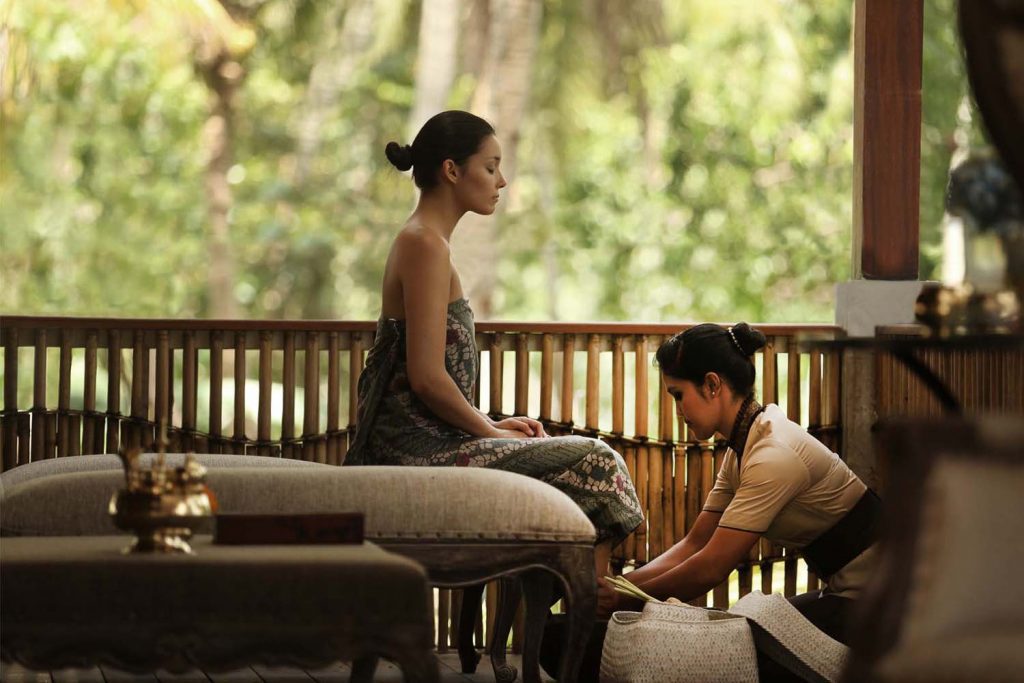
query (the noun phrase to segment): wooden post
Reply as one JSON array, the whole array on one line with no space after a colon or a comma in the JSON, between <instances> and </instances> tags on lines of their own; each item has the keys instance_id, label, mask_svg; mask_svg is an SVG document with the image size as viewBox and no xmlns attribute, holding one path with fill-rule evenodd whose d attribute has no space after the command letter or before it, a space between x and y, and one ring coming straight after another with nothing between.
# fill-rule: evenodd
<instances>
[{"instance_id":1,"label":"wooden post","mask_svg":"<svg viewBox=\"0 0 1024 683\"><path fill-rule=\"evenodd\" d=\"M264 330L259 333L259 373L258 377L259 389L259 396L257 418L257 428L258 454L264 456L271 456L271 449L266 443L270 441L271 436L272 390L272 336L270 331Z\"/></svg>"},{"instance_id":2,"label":"wooden post","mask_svg":"<svg viewBox=\"0 0 1024 683\"><path fill-rule=\"evenodd\" d=\"M921 102L923 28L923 0L855 0L854 42L855 80L854 133L853 273L855 279L882 280L914 280L918 278Z\"/></svg>"},{"instance_id":3,"label":"wooden post","mask_svg":"<svg viewBox=\"0 0 1024 683\"><path fill-rule=\"evenodd\" d=\"M542 338L542 348L540 402L540 419L546 422L552 420L552 395L554 371L553 373L554 337L550 334L544 334Z\"/></svg>"},{"instance_id":4,"label":"wooden post","mask_svg":"<svg viewBox=\"0 0 1024 683\"><path fill-rule=\"evenodd\" d=\"M5 370L4 381L3 434L3 440L2 470L6 471L16 466L18 462L18 436L17 432L18 414L17 400L18 396L18 332L16 328L7 329L6 343L4 349L4 366Z\"/></svg>"},{"instance_id":5,"label":"wooden post","mask_svg":"<svg viewBox=\"0 0 1024 683\"><path fill-rule=\"evenodd\" d=\"M195 434L197 427L198 366L198 351L194 332L190 330L184 333L183 338L182 369L183 374L182 389L182 426L183 432L182 449L187 452L197 448Z\"/></svg>"},{"instance_id":6,"label":"wooden post","mask_svg":"<svg viewBox=\"0 0 1024 683\"><path fill-rule=\"evenodd\" d=\"M120 336L118 330L111 330L108 335L108 357L107 366L108 376L107 409L108 414L106 448L106 453L117 453L122 445L119 438L120 432L120 396L122 359L120 341Z\"/></svg>"},{"instance_id":7,"label":"wooden post","mask_svg":"<svg viewBox=\"0 0 1024 683\"><path fill-rule=\"evenodd\" d=\"M296 355L295 333L287 330L284 335L283 366L283 395L281 443L282 457L294 457L295 417L296 379L295 359Z\"/></svg>"},{"instance_id":8,"label":"wooden post","mask_svg":"<svg viewBox=\"0 0 1024 683\"><path fill-rule=\"evenodd\" d=\"M340 456L338 432L340 424L340 388L341 384L340 365L340 340L338 332L332 331L328 337L328 370L327 423L326 428L328 433L327 440L327 463L340 465Z\"/></svg>"}]
</instances>

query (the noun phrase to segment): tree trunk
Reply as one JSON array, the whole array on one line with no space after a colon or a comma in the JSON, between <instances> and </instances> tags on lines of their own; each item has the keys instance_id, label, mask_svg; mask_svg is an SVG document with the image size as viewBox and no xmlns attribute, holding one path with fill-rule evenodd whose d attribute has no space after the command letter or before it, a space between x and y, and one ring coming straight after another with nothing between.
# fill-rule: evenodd
<instances>
[{"instance_id":1,"label":"tree trunk","mask_svg":"<svg viewBox=\"0 0 1024 683\"><path fill-rule=\"evenodd\" d=\"M415 100L409 123L408 140L409 144L423 124L433 115L445 109L455 76L459 14L460 0L431 0L422 4L415 74Z\"/></svg>"},{"instance_id":2,"label":"tree trunk","mask_svg":"<svg viewBox=\"0 0 1024 683\"><path fill-rule=\"evenodd\" d=\"M514 196L514 184L517 150L523 118L529 100L533 63L538 44L542 4L534 0L490 0L487 48L472 103L472 111L492 122L502 145L502 172L510 182L509 190L495 215L487 217L469 213L463 220L453 240L456 261L466 293L479 317L488 319L493 313L493 296L497 281L500 217Z\"/></svg>"},{"instance_id":3,"label":"tree trunk","mask_svg":"<svg viewBox=\"0 0 1024 683\"><path fill-rule=\"evenodd\" d=\"M233 145L235 96L242 83L245 74L242 66L222 51L214 60L197 65L212 94L211 111L203 130L204 146L209 155L205 181L209 215L208 245L209 249L208 279L209 285L209 316L216 318L238 318L238 307L234 295L235 268L230 242L229 212L232 204L232 195L227 175L233 161Z\"/></svg>"},{"instance_id":4,"label":"tree trunk","mask_svg":"<svg viewBox=\"0 0 1024 683\"><path fill-rule=\"evenodd\" d=\"M323 123L334 110L341 92L350 84L373 44L376 23L373 0L354 0L349 6L345 14L341 30L337 32L324 54L312 68L305 104L299 125L295 179L296 185L302 185L308 177L312 161L319 148ZM327 13L327 21L333 25L337 23L337 10L332 10Z\"/></svg>"}]
</instances>

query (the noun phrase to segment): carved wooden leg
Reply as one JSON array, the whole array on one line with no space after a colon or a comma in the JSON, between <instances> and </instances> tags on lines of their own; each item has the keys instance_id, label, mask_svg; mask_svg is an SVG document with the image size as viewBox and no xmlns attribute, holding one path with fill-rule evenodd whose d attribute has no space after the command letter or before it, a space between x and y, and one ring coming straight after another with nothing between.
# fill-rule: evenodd
<instances>
[{"instance_id":1,"label":"carved wooden leg","mask_svg":"<svg viewBox=\"0 0 1024 683\"><path fill-rule=\"evenodd\" d=\"M508 638L522 593L520 586L519 578L514 576L508 576L499 578L497 607L490 644L490 656L495 675L495 680L499 683L511 683L516 680L518 673L515 667L506 662L506 649Z\"/></svg>"},{"instance_id":2,"label":"carved wooden leg","mask_svg":"<svg viewBox=\"0 0 1024 683\"><path fill-rule=\"evenodd\" d=\"M462 602L460 608L458 635L458 651L462 672L468 674L475 673L481 656L476 650L473 641L476 622L481 610L481 600L485 584L478 584L463 589Z\"/></svg>"},{"instance_id":3,"label":"carved wooden leg","mask_svg":"<svg viewBox=\"0 0 1024 683\"><path fill-rule=\"evenodd\" d=\"M567 548L563 551L560 572L566 591L566 608L568 615L568 625L566 643L562 656L558 681L562 683L575 683L578 678L582 658L594 621L597 602L595 572L593 554L586 552L579 548Z\"/></svg>"},{"instance_id":4,"label":"carved wooden leg","mask_svg":"<svg viewBox=\"0 0 1024 683\"><path fill-rule=\"evenodd\" d=\"M379 658L374 655L368 655L355 659L352 663L351 671L349 679L350 683L372 683L378 662Z\"/></svg>"},{"instance_id":5,"label":"carved wooden leg","mask_svg":"<svg viewBox=\"0 0 1024 683\"><path fill-rule=\"evenodd\" d=\"M535 569L522 574L522 587L526 602L525 629L523 648L523 683L537 683L541 680L539 664L539 656L542 637L549 612L554 576L546 570Z\"/></svg>"}]
</instances>

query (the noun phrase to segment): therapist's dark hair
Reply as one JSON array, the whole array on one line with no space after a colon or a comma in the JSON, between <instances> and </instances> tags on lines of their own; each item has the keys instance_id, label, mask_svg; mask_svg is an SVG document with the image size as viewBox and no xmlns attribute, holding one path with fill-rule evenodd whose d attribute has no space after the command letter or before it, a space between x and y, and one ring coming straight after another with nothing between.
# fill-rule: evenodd
<instances>
[{"instance_id":1,"label":"therapist's dark hair","mask_svg":"<svg viewBox=\"0 0 1024 683\"><path fill-rule=\"evenodd\" d=\"M752 395L756 372L752 355L766 345L766 336L746 323L742 322L727 328L709 323L697 325L674 336L660 346L656 354L656 360L662 372L668 377L690 381L699 387L704 386L706 375L710 372L715 372L727 383L735 394L746 397Z\"/></svg>"}]
</instances>

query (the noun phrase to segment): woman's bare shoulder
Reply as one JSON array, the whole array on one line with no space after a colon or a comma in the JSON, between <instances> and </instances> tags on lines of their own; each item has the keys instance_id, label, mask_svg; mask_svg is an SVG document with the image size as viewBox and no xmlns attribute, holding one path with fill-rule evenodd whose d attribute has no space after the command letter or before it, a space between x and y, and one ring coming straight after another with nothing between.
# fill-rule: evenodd
<instances>
[{"instance_id":1,"label":"woman's bare shoulder","mask_svg":"<svg viewBox=\"0 0 1024 683\"><path fill-rule=\"evenodd\" d=\"M411 221L403 226L394 240L394 249L399 252L409 251L420 256L443 256L447 258L450 252L449 244L438 232L417 222Z\"/></svg>"}]
</instances>

